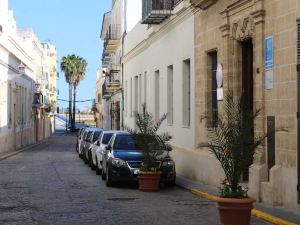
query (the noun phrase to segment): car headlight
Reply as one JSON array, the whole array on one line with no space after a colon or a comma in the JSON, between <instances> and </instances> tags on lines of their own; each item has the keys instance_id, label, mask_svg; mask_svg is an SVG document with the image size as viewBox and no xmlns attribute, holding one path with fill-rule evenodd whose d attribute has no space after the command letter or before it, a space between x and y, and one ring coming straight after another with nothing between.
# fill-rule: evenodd
<instances>
[{"instance_id":1,"label":"car headlight","mask_svg":"<svg viewBox=\"0 0 300 225\"><path fill-rule=\"evenodd\" d=\"M126 162L124 160L120 159L113 159L112 161L112 165L119 167L127 165L126 164Z\"/></svg>"},{"instance_id":2,"label":"car headlight","mask_svg":"<svg viewBox=\"0 0 300 225\"><path fill-rule=\"evenodd\" d=\"M175 165L175 162L170 160L166 161L164 161L162 162L162 166L169 166L170 167Z\"/></svg>"}]
</instances>

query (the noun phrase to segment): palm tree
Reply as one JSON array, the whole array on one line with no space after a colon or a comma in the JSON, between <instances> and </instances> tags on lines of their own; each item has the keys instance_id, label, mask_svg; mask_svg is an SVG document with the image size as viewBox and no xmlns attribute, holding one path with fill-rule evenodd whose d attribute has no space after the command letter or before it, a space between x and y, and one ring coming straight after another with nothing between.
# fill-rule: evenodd
<instances>
[{"instance_id":1,"label":"palm tree","mask_svg":"<svg viewBox=\"0 0 300 225\"><path fill-rule=\"evenodd\" d=\"M74 130L75 126L75 111L76 93L76 89L79 83L84 77L86 71L87 65L87 64L86 60L74 54L72 54L62 58L61 63L61 70L65 73L66 81L69 85L69 121L71 124L71 129ZM72 111L72 107L73 105L73 109Z\"/></svg>"},{"instance_id":2,"label":"palm tree","mask_svg":"<svg viewBox=\"0 0 300 225\"><path fill-rule=\"evenodd\" d=\"M72 120L72 116L71 112L72 106L72 76L74 72L75 68L73 61L72 61L70 56L68 55L69 56L65 56L62 58L60 66L62 71L65 73L65 77L66 81L69 85L69 117L68 122L69 124Z\"/></svg>"},{"instance_id":3,"label":"palm tree","mask_svg":"<svg viewBox=\"0 0 300 225\"><path fill-rule=\"evenodd\" d=\"M75 61L76 69L76 74L74 74L74 81L73 86L74 90L73 95L73 114L72 129L76 128L75 127L75 112L76 106L75 108L76 98L76 92L77 86L78 86L80 81L84 79L85 71L86 73L87 64L86 60L78 56L75 56L74 61Z\"/></svg>"}]
</instances>

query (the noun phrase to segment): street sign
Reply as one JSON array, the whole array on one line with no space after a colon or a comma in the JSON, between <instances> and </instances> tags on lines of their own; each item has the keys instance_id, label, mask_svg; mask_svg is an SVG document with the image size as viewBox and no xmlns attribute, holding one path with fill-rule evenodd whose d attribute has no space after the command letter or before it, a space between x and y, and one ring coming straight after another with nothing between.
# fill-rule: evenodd
<instances>
[{"instance_id":1,"label":"street sign","mask_svg":"<svg viewBox=\"0 0 300 225\"><path fill-rule=\"evenodd\" d=\"M265 38L265 68L266 70L270 70L273 69L273 36L270 36Z\"/></svg>"}]
</instances>

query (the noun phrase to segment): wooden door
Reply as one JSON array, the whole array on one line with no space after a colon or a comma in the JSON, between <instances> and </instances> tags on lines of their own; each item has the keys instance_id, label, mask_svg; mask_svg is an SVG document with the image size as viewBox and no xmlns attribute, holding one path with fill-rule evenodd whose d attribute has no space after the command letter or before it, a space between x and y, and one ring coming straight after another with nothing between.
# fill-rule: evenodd
<instances>
[{"instance_id":1,"label":"wooden door","mask_svg":"<svg viewBox=\"0 0 300 225\"><path fill-rule=\"evenodd\" d=\"M243 103L244 111L250 113L254 112L253 111L253 48L252 39L249 39L249 40L241 42L242 50L242 85ZM248 181L249 179L249 168L243 173L243 181ZM254 136L254 130L253 129L249 135L252 137L253 140ZM249 166L253 163L252 162L248 165Z\"/></svg>"}]
</instances>

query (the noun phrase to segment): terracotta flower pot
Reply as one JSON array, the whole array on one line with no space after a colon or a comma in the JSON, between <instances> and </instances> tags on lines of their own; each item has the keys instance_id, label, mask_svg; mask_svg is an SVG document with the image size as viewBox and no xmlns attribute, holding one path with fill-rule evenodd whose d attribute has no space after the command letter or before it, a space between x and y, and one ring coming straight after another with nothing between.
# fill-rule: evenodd
<instances>
[{"instance_id":1,"label":"terracotta flower pot","mask_svg":"<svg viewBox=\"0 0 300 225\"><path fill-rule=\"evenodd\" d=\"M253 204L256 200L252 198L239 199L229 198L216 198L217 204L218 202L217 208L219 209L220 219L220 225L250 225L251 213L252 208L253 210Z\"/></svg>"},{"instance_id":2,"label":"terracotta flower pot","mask_svg":"<svg viewBox=\"0 0 300 225\"><path fill-rule=\"evenodd\" d=\"M137 176L139 181L139 190L147 192L152 192L157 191L159 187L160 175L162 173L158 172L146 172L140 171Z\"/></svg>"}]
</instances>

